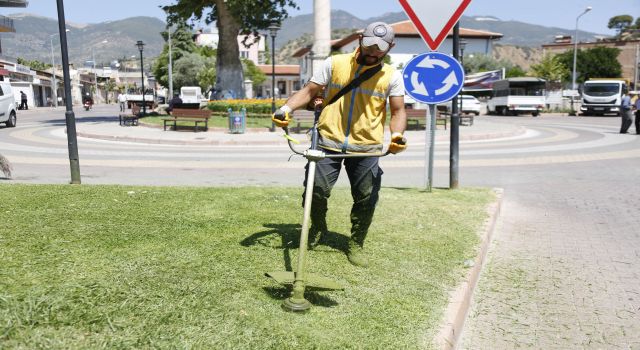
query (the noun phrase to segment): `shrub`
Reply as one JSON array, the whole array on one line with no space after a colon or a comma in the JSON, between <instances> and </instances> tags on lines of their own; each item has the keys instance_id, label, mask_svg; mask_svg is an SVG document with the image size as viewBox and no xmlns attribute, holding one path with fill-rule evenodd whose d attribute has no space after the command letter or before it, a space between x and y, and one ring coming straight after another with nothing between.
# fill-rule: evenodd
<instances>
[{"instance_id":1,"label":"shrub","mask_svg":"<svg viewBox=\"0 0 640 350\"><path fill-rule=\"evenodd\" d=\"M227 113L230 107L233 111L239 111L243 108L246 108L247 114L271 114L271 100L263 99L231 99L227 100L209 101L208 107L212 112L221 113ZM280 106L284 104L286 100L282 99L278 99L276 102L276 106Z\"/></svg>"}]
</instances>

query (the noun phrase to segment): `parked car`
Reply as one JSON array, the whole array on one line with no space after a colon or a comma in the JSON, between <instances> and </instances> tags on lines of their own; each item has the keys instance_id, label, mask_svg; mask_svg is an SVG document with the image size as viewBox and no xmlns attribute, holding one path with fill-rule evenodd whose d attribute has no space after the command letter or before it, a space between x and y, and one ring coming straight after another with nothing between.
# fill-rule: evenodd
<instances>
[{"instance_id":1,"label":"parked car","mask_svg":"<svg viewBox=\"0 0 640 350\"><path fill-rule=\"evenodd\" d=\"M467 114L475 114L476 116L480 114L481 104L478 99L471 95L458 95L459 112ZM449 101L444 103L438 104L439 110L446 109L447 112L451 112L452 101Z\"/></svg>"},{"instance_id":2,"label":"parked car","mask_svg":"<svg viewBox=\"0 0 640 350\"><path fill-rule=\"evenodd\" d=\"M15 127L17 122L15 101L13 91L9 82L4 81L0 81L0 123L5 123L7 127Z\"/></svg>"}]
</instances>

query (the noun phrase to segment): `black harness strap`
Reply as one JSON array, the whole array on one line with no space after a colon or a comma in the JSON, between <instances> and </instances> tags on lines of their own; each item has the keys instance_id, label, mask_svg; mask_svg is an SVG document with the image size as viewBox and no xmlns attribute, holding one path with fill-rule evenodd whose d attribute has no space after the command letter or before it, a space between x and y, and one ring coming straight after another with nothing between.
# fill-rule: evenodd
<instances>
[{"instance_id":1,"label":"black harness strap","mask_svg":"<svg viewBox=\"0 0 640 350\"><path fill-rule=\"evenodd\" d=\"M380 71L382 68L382 64L380 64L366 71L357 77L352 80L349 84L344 87L335 95L332 98L324 107L325 107L335 102L347 93L352 90L356 88L364 82Z\"/></svg>"}]
</instances>

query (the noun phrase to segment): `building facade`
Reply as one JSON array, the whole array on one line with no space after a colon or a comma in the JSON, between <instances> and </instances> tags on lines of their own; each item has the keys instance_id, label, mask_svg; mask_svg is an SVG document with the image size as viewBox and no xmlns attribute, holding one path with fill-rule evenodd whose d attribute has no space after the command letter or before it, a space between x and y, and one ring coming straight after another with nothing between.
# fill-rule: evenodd
<instances>
[{"instance_id":1,"label":"building facade","mask_svg":"<svg viewBox=\"0 0 640 350\"><path fill-rule=\"evenodd\" d=\"M431 51L421 37L411 21L408 20L390 24L395 33L395 46L389 53L392 65L400 69L405 66L407 62L417 55L423 53ZM484 31L460 28L459 34L460 39L466 42L464 50L464 54L480 54L491 55L492 53L494 42L502 38L503 34ZM292 55L300 60L301 71L300 80L304 83L310 79L313 71L312 60L313 53L310 46L299 49ZM356 49L359 44L358 36L362 33L362 29L340 39L331 41L331 48L332 52L340 52L344 53L351 52ZM446 53L452 52L453 40L453 35L450 31L447 37L438 49L438 51Z\"/></svg>"},{"instance_id":2,"label":"building facade","mask_svg":"<svg viewBox=\"0 0 640 350\"><path fill-rule=\"evenodd\" d=\"M617 58L622 67L622 77L632 83L637 82L640 78L639 74L640 54L640 40L630 40L626 41L610 41L588 42L577 42L577 49L582 50L600 47L616 48L622 50ZM565 40L561 42L557 42L550 44L542 45L545 54L547 53L555 55L568 51L573 51L575 43ZM580 72L579 67L576 67L577 72ZM601 78L614 78L612 77L598 77ZM636 91L639 88L635 87Z\"/></svg>"}]
</instances>

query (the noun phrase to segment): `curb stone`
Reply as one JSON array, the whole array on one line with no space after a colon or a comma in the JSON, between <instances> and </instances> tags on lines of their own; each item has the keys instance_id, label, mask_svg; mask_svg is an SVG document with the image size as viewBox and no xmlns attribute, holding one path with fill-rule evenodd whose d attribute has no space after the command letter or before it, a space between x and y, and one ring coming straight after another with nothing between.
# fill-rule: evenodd
<instances>
[{"instance_id":1,"label":"curb stone","mask_svg":"<svg viewBox=\"0 0 640 350\"><path fill-rule=\"evenodd\" d=\"M445 311L439 332L434 338L433 343L436 349L449 350L457 349L460 338L470 307L474 291L477 285L478 280L485 263L489 247L500 211L503 198L503 189L499 188L492 189L496 195L496 200L487 207L488 217L479 233L481 240L478 253L473 262L473 266L469 270L455 290L449 293L449 303Z\"/></svg>"}]
</instances>

